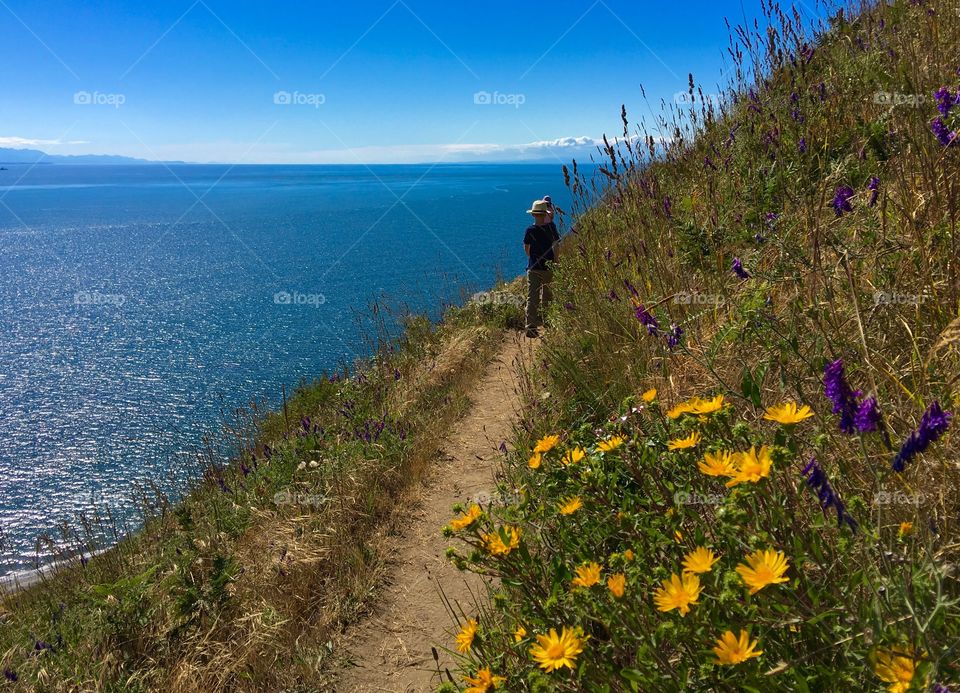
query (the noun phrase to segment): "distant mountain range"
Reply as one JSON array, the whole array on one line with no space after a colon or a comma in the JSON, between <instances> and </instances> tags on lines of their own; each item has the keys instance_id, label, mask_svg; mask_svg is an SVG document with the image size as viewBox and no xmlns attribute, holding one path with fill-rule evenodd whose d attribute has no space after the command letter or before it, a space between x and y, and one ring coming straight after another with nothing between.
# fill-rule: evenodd
<instances>
[{"instance_id":1,"label":"distant mountain range","mask_svg":"<svg viewBox=\"0 0 960 693\"><path fill-rule=\"evenodd\" d=\"M100 164L106 165L179 163L183 162L160 162L130 157L111 155L58 155L48 154L40 150L26 149L0 148L0 165L7 164Z\"/></svg>"}]
</instances>

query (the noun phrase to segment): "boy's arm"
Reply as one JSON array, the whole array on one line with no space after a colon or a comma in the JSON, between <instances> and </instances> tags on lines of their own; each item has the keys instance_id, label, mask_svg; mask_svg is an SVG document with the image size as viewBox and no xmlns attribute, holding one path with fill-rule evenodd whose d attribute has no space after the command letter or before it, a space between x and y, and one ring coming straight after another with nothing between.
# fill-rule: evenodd
<instances>
[{"instance_id":1,"label":"boy's arm","mask_svg":"<svg viewBox=\"0 0 960 693\"><path fill-rule=\"evenodd\" d=\"M530 257L531 249L531 245L528 243L524 243L524 247L525 253L528 258Z\"/></svg>"}]
</instances>

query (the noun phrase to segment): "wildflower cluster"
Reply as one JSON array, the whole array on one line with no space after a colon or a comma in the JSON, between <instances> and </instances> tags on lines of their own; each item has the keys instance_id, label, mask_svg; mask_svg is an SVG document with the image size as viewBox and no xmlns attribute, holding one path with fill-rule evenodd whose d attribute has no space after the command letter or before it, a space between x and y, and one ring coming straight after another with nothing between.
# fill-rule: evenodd
<instances>
[{"instance_id":1,"label":"wildflower cluster","mask_svg":"<svg viewBox=\"0 0 960 693\"><path fill-rule=\"evenodd\" d=\"M958 113L960 109L960 86L954 90L944 86L935 92L934 97L939 115L932 120L930 126L932 131L939 143L945 147L952 147L956 145L960 136L956 128L952 129L948 123L955 123L959 120Z\"/></svg>"},{"instance_id":2,"label":"wildflower cluster","mask_svg":"<svg viewBox=\"0 0 960 693\"><path fill-rule=\"evenodd\" d=\"M738 413L723 394L691 398L665 408L652 387L624 404L622 412L602 429L583 428L544 435L532 443L526 464L513 470L509 480L520 490L518 504L484 509L475 504L460 510L446 529L471 551L451 553L460 567L501 578L500 594L493 602L512 604L510 610L492 613L479 638L477 620L467 620L454 640L466 672L484 672L490 687L540 676L574 677L582 685L612 676L653 677L658 668L682 679L705 665L736 668L767 655L783 658L819 627L800 625L811 616L810 608L786 596L807 592L834 575L810 576L797 569L788 551L809 557L822 551L825 535L811 534L798 543L785 519L804 508L792 508L790 469L796 462L790 450L763 441L764 436L788 430L794 439L812 440L816 431L808 425L815 414L809 406L786 400L753 415ZM821 508L835 512L838 524L855 531L858 527L818 463L812 458L801 471L807 486L816 492ZM709 662L656 644L660 636L679 628L715 654ZM692 491L723 491L716 507L694 512L664 494L679 487ZM620 647L642 647L650 659L626 673L609 671L610 662L621 660ZM786 630L759 625L775 615L794 624ZM739 448L730 435L735 430L751 444ZM626 641L609 633L631 633ZM780 428L762 429L764 420ZM469 682L481 674L465 673ZM839 394L849 394L836 382Z\"/></svg>"}]
</instances>

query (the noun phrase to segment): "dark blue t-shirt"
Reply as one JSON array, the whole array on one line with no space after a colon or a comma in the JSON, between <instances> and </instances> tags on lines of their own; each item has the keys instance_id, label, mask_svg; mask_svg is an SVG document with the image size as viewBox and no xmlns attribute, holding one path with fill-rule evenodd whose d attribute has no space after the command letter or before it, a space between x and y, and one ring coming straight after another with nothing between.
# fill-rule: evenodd
<instances>
[{"instance_id":1,"label":"dark blue t-shirt","mask_svg":"<svg viewBox=\"0 0 960 693\"><path fill-rule=\"evenodd\" d=\"M554 245L560 238L555 222L550 222L542 226L532 225L525 230L524 245L530 245L530 253L527 269L540 270L547 270L547 263L555 261Z\"/></svg>"}]
</instances>

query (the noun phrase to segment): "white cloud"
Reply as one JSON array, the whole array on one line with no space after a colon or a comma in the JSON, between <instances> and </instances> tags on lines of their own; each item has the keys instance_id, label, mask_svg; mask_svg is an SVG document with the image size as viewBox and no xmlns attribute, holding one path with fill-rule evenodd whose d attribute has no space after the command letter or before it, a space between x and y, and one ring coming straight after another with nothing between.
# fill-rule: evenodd
<instances>
[{"instance_id":1,"label":"white cloud","mask_svg":"<svg viewBox=\"0 0 960 693\"><path fill-rule=\"evenodd\" d=\"M59 139L45 139L27 138L12 136L0 136L0 147L32 147L53 146L89 144L85 141L69 141L65 142Z\"/></svg>"},{"instance_id":2,"label":"white cloud","mask_svg":"<svg viewBox=\"0 0 960 693\"><path fill-rule=\"evenodd\" d=\"M587 136L570 136L553 139L510 144L492 143L459 143L374 145L349 148L309 150L294 142L260 143L251 149L249 143L230 141L182 144L154 144L146 151L141 145L103 151L94 146L82 146L67 150L73 154L110 154L171 161L264 164L312 164L447 163L546 161L567 164L573 159L584 161L596 153L603 140ZM0 136L0 147L37 148L54 153L68 153L59 148L75 145L91 145L86 141Z\"/></svg>"},{"instance_id":3,"label":"white cloud","mask_svg":"<svg viewBox=\"0 0 960 693\"><path fill-rule=\"evenodd\" d=\"M293 163L428 163L439 162L460 163L476 161L508 162L513 161L556 159L567 164L571 158L582 158L594 153L602 140L585 136L580 136L513 144L482 143L430 144L368 146L353 148L299 151L291 144L284 154L278 152L272 155L263 150L252 152L251 157L263 162L278 161Z\"/></svg>"},{"instance_id":4,"label":"white cloud","mask_svg":"<svg viewBox=\"0 0 960 693\"><path fill-rule=\"evenodd\" d=\"M602 144L602 140L584 136L579 137L567 137L544 141L535 142L519 146L530 148L563 148L588 146L593 147Z\"/></svg>"}]
</instances>

